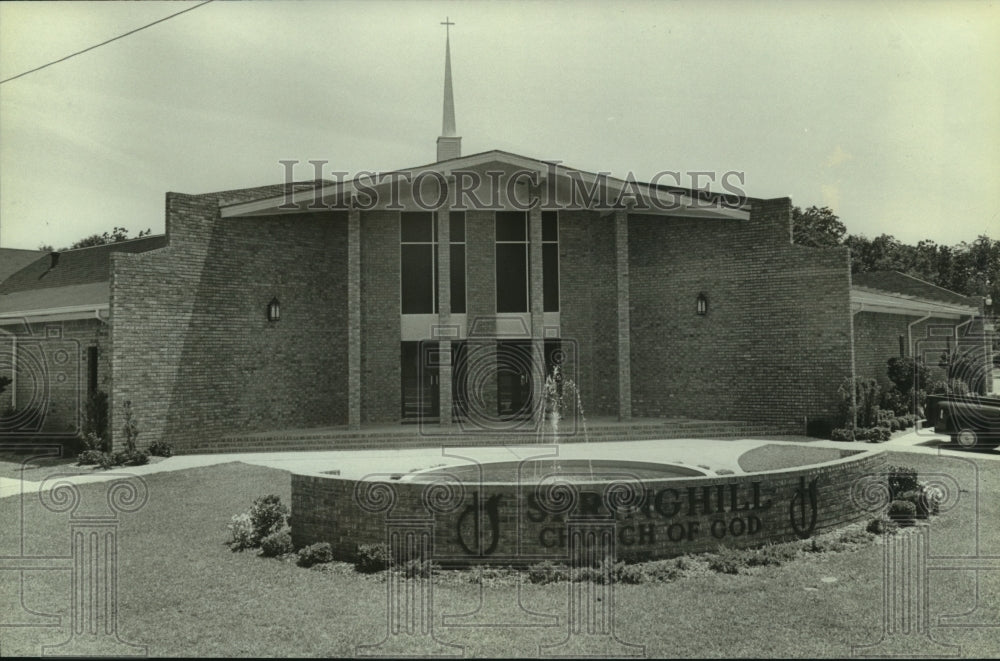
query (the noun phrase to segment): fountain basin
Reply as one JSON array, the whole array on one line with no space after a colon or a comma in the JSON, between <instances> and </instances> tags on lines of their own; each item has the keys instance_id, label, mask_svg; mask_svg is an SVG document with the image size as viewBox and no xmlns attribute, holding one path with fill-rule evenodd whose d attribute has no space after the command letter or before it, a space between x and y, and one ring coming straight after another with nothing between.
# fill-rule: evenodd
<instances>
[{"instance_id":1,"label":"fountain basin","mask_svg":"<svg viewBox=\"0 0 1000 661\"><path fill-rule=\"evenodd\" d=\"M667 463L630 461L574 459L547 460L505 461L485 462L433 468L411 473L401 477L401 481L424 482L433 482L452 477L468 484L484 483L482 484L536 483L558 478L575 483L584 483L600 480L602 475L613 473L644 479L663 479L706 476L706 471Z\"/></svg>"}]
</instances>

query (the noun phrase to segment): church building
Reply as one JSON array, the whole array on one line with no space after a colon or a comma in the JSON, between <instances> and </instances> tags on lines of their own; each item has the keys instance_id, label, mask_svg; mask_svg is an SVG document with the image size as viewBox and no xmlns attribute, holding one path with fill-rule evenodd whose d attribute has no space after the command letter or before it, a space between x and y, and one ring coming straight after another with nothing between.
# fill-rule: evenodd
<instances>
[{"instance_id":1,"label":"church building","mask_svg":"<svg viewBox=\"0 0 1000 661\"><path fill-rule=\"evenodd\" d=\"M166 235L25 259L0 281L0 339L9 358L0 370L16 378L8 392L6 430L31 427L71 432L79 428L88 397L98 390L108 393L115 445L121 444L126 400L141 430L140 445L164 440L180 452L240 449L237 439L270 432L267 448L298 448L305 429L333 429L354 442L375 444L394 429L437 437L524 440L544 427L558 398L565 424L676 420L727 421L792 434L837 414L839 387L853 375L883 378L885 361L895 354L913 355L931 325L957 338L982 314L981 302L897 274L853 284L847 248L816 249L792 244L791 201L711 193L621 179L499 150L463 155L457 130L447 42L442 130L434 163L343 180L320 180L203 194L166 193Z\"/></svg>"}]
</instances>

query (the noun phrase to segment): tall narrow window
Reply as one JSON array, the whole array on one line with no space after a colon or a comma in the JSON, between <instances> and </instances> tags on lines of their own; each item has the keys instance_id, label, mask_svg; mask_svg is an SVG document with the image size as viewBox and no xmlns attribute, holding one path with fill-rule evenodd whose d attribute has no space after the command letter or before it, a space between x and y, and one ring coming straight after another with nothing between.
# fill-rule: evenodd
<instances>
[{"instance_id":1,"label":"tall narrow window","mask_svg":"<svg viewBox=\"0 0 1000 661\"><path fill-rule=\"evenodd\" d=\"M512 212L502 211L495 214L496 234L495 272L496 278L496 296L497 312L529 312L528 275L528 251L527 214L523 212Z\"/></svg>"},{"instance_id":2,"label":"tall narrow window","mask_svg":"<svg viewBox=\"0 0 1000 661\"><path fill-rule=\"evenodd\" d=\"M559 312L559 262L558 225L558 211L544 211L542 215L542 238L543 284L543 311L548 312Z\"/></svg>"},{"instance_id":3,"label":"tall narrow window","mask_svg":"<svg viewBox=\"0 0 1000 661\"><path fill-rule=\"evenodd\" d=\"M430 314L436 312L437 278L436 239L436 221L435 214L428 212L402 212L400 218L401 264L401 314Z\"/></svg>"},{"instance_id":4,"label":"tall narrow window","mask_svg":"<svg viewBox=\"0 0 1000 661\"><path fill-rule=\"evenodd\" d=\"M461 314L466 313L466 279L465 262L466 258L465 229L466 212L449 212L450 267L450 296L452 313Z\"/></svg>"}]
</instances>

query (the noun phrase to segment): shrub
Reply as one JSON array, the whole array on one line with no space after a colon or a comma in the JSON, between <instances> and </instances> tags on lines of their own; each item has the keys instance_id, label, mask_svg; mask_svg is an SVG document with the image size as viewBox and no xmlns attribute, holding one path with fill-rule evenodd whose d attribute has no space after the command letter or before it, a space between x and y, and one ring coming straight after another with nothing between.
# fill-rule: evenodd
<instances>
[{"instance_id":1,"label":"shrub","mask_svg":"<svg viewBox=\"0 0 1000 661\"><path fill-rule=\"evenodd\" d=\"M759 564L764 565L780 565L788 562L798 557L799 552L799 548L797 544L767 544L756 551L759 558Z\"/></svg>"},{"instance_id":2,"label":"shrub","mask_svg":"<svg viewBox=\"0 0 1000 661\"><path fill-rule=\"evenodd\" d=\"M139 432L138 426L135 421L130 399L123 402L123 412L124 420L123 433L125 437L124 446L124 451L130 453L136 452L136 442Z\"/></svg>"},{"instance_id":3,"label":"shrub","mask_svg":"<svg viewBox=\"0 0 1000 661\"><path fill-rule=\"evenodd\" d=\"M117 461L114 454L107 452L101 452L97 458L97 465L101 468L105 470L111 469L113 467L120 464L115 462Z\"/></svg>"},{"instance_id":4,"label":"shrub","mask_svg":"<svg viewBox=\"0 0 1000 661\"><path fill-rule=\"evenodd\" d=\"M276 495L267 495L256 499L248 513L251 520L255 545L259 543L264 538L284 528L286 524L286 518L289 512L288 508L280 502L280 497Z\"/></svg>"},{"instance_id":5,"label":"shrub","mask_svg":"<svg viewBox=\"0 0 1000 661\"><path fill-rule=\"evenodd\" d=\"M852 379L848 377L843 383L838 390L840 398L839 410L841 419L840 426L845 427L855 424L859 427L870 427L876 425L876 413L880 399L880 387L875 379Z\"/></svg>"},{"instance_id":6,"label":"shrub","mask_svg":"<svg viewBox=\"0 0 1000 661\"><path fill-rule=\"evenodd\" d=\"M887 362L887 376L901 395L908 397L915 390L924 390L931 374L930 368L922 362L917 362L911 357L892 357ZM907 402L907 413L909 410L909 402Z\"/></svg>"},{"instance_id":7,"label":"shrub","mask_svg":"<svg viewBox=\"0 0 1000 661\"><path fill-rule=\"evenodd\" d=\"M140 450L136 450L128 456L126 464L131 465L143 465L148 463L149 459L149 455L146 451Z\"/></svg>"},{"instance_id":8,"label":"shrub","mask_svg":"<svg viewBox=\"0 0 1000 661\"><path fill-rule=\"evenodd\" d=\"M89 449L79 453L77 460L77 465L95 465L100 463L105 453L98 450Z\"/></svg>"},{"instance_id":9,"label":"shrub","mask_svg":"<svg viewBox=\"0 0 1000 661\"><path fill-rule=\"evenodd\" d=\"M890 411L896 415L904 415L911 412L912 404L911 398L908 394L904 394L894 386L883 391L879 405L881 409Z\"/></svg>"},{"instance_id":10,"label":"shrub","mask_svg":"<svg viewBox=\"0 0 1000 661\"><path fill-rule=\"evenodd\" d=\"M531 583L540 584L546 584L559 581L566 581L569 577L569 568L564 565L556 564L546 560L541 562L530 565L528 569L528 578Z\"/></svg>"},{"instance_id":11,"label":"shrub","mask_svg":"<svg viewBox=\"0 0 1000 661\"><path fill-rule=\"evenodd\" d=\"M686 561L679 562L683 558L679 558L672 564L665 561L648 563L643 567L643 571L650 581L667 582L677 579L681 574L683 570L681 566L682 564L686 567Z\"/></svg>"},{"instance_id":12,"label":"shrub","mask_svg":"<svg viewBox=\"0 0 1000 661\"><path fill-rule=\"evenodd\" d=\"M101 439L101 446L87 449L99 449L105 451L111 449L107 447L108 437L108 394L101 390L95 390L87 399L84 412L83 431L86 436L94 436Z\"/></svg>"},{"instance_id":13,"label":"shrub","mask_svg":"<svg viewBox=\"0 0 1000 661\"><path fill-rule=\"evenodd\" d=\"M870 531L857 528L852 528L843 532L838 539L841 543L849 545L869 543L872 538L872 532Z\"/></svg>"},{"instance_id":14,"label":"shrub","mask_svg":"<svg viewBox=\"0 0 1000 661\"><path fill-rule=\"evenodd\" d=\"M927 487L927 485L920 483L917 489L906 491L899 495L898 499L913 503L916 509L916 517L920 519L926 519L933 515L938 515L940 508L941 494L935 489Z\"/></svg>"},{"instance_id":15,"label":"shrub","mask_svg":"<svg viewBox=\"0 0 1000 661\"><path fill-rule=\"evenodd\" d=\"M297 564L304 567L310 567L316 564L332 562L333 558L333 551L331 545L327 542L320 542L305 547L299 550Z\"/></svg>"},{"instance_id":16,"label":"shrub","mask_svg":"<svg viewBox=\"0 0 1000 661\"><path fill-rule=\"evenodd\" d=\"M916 518L916 505L911 502L903 500L895 500L890 503L888 514L890 518L898 524L902 526L909 526L915 524Z\"/></svg>"},{"instance_id":17,"label":"shrub","mask_svg":"<svg viewBox=\"0 0 1000 661\"><path fill-rule=\"evenodd\" d=\"M167 457L171 457L173 454L172 446L165 442L161 441L156 441L149 446L148 449L149 454L153 456Z\"/></svg>"},{"instance_id":18,"label":"shrub","mask_svg":"<svg viewBox=\"0 0 1000 661\"><path fill-rule=\"evenodd\" d=\"M230 532L230 538L227 544L232 551L241 551L256 546L253 539L253 528L249 513L244 511L244 513L233 516L230 523L227 527Z\"/></svg>"},{"instance_id":19,"label":"shrub","mask_svg":"<svg viewBox=\"0 0 1000 661\"><path fill-rule=\"evenodd\" d=\"M906 492L911 491L919 490L920 487L917 478L917 474L915 470L904 466L888 465L886 469L891 500L899 499L900 495Z\"/></svg>"},{"instance_id":20,"label":"shrub","mask_svg":"<svg viewBox=\"0 0 1000 661\"><path fill-rule=\"evenodd\" d=\"M434 572L440 570L440 566L436 563L428 559L418 559L412 559L404 563L399 568L399 572L406 578L414 579L415 578L422 578L427 579L431 578Z\"/></svg>"},{"instance_id":21,"label":"shrub","mask_svg":"<svg viewBox=\"0 0 1000 661\"><path fill-rule=\"evenodd\" d=\"M898 524L887 517L879 517L871 520L866 527L866 532L876 535L891 534L895 534L898 528Z\"/></svg>"},{"instance_id":22,"label":"shrub","mask_svg":"<svg viewBox=\"0 0 1000 661\"><path fill-rule=\"evenodd\" d=\"M894 412L890 410L884 410L876 406L874 410L876 421L876 426L889 428L892 432L896 429L893 425L895 424L896 416Z\"/></svg>"},{"instance_id":23,"label":"shrub","mask_svg":"<svg viewBox=\"0 0 1000 661\"><path fill-rule=\"evenodd\" d=\"M616 582L624 584L640 584L648 581L649 577L641 565L631 564L626 564L622 562L615 563L613 570Z\"/></svg>"},{"instance_id":24,"label":"shrub","mask_svg":"<svg viewBox=\"0 0 1000 661\"><path fill-rule=\"evenodd\" d=\"M266 557L274 557L292 552L293 548L290 532L286 529L271 534L265 537L261 541L261 547L262 555Z\"/></svg>"},{"instance_id":25,"label":"shrub","mask_svg":"<svg viewBox=\"0 0 1000 661\"><path fill-rule=\"evenodd\" d=\"M600 585L605 583L612 578L611 570L606 571L603 566L591 567L593 566L582 566L572 570L570 579L574 582L588 582Z\"/></svg>"},{"instance_id":26,"label":"shrub","mask_svg":"<svg viewBox=\"0 0 1000 661\"><path fill-rule=\"evenodd\" d=\"M85 451L89 451L106 452L110 451L110 443L106 438L102 437L95 433L91 432L84 435L82 442Z\"/></svg>"},{"instance_id":27,"label":"shrub","mask_svg":"<svg viewBox=\"0 0 1000 661\"><path fill-rule=\"evenodd\" d=\"M709 568L719 573L730 574L736 574L740 573L741 569L746 566L745 559L740 551L723 547L709 560Z\"/></svg>"},{"instance_id":28,"label":"shrub","mask_svg":"<svg viewBox=\"0 0 1000 661\"><path fill-rule=\"evenodd\" d=\"M356 556L355 563L355 567L358 572L365 573L374 573L385 570L390 566L388 549L385 543L379 543L377 544L371 544L359 545Z\"/></svg>"},{"instance_id":29,"label":"shrub","mask_svg":"<svg viewBox=\"0 0 1000 661\"><path fill-rule=\"evenodd\" d=\"M844 428L838 428L831 431L830 437L832 441L847 442L854 442L854 430L848 426Z\"/></svg>"}]
</instances>

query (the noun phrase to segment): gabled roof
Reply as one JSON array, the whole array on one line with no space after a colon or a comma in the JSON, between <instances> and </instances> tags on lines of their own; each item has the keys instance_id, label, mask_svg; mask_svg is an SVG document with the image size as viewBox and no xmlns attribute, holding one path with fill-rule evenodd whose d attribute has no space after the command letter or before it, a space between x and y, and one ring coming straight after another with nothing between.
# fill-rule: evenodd
<instances>
[{"instance_id":1,"label":"gabled roof","mask_svg":"<svg viewBox=\"0 0 1000 661\"><path fill-rule=\"evenodd\" d=\"M896 271L876 271L856 274L852 275L852 286L871 289L929 300L961 305L977 305L977 300L938 286L912 276Z\"/></svg>"},{"instance_id":2,"label":"gabled roof","mask_svg":"<svg viewBox=\"0 0 1000 661\"><path fill-rule=\"evenodd\" d=\"M972 297L968 297L896 271L882 271L853 274L850 294L852 310L916 316L930 316L955 319L979 314L979 301Z\"/></svg>"},{"instance_id":3,"label":"gabled roof","mask_svg":"<svg viewBox=\"0 0 1000 661\"><path fill-rule=\"evenodd\" d=\"M116 252L141 253L165 247L167 243L166 235L158 235L123 241L99 246L61 251L53 265L53 253L35 253L37 258L0 283L0 325L36 318L50 320L86 318L107 314L110 294L109 290L111 255Z\"/></svg>"},{"instance_id":4,"label":"gabled roof","mask_svg":"<svg viewBox=\"0 0 1000 661\"><path fill-rule=\"evenodd\" d=\"M0 248L0 284L8 277L31 263L47 254L37 250L28 250L5 248Z\"/></svg>"},{"instance_id":5,"label":"gabled roof","mask_svg":"<svg viewBox=\"0 0 1000 661\"><path fill-rule=\"evenodd\" d=\"M352 179L324 184L318 194L313 186L288 195L285 191L278 191L271 197L229 202L220 197L221 216L234 217L320 211L325 207L312 204L319 197L332 200L358 192L367 197L370 191L398 183L399 178L409 176L411 181L418 182L423 174L436 173L446 178L455 172L472 171L497 164L508 170L538 173L543 180L551 174L555 180L572 180L588 187L599 185L613 192L636 191L647 200L654 199L662 203L666 197L669 208L679 215L746 219L750 216L743 199L734 203L725 196L714 194L703 195L702 191L693 192L685 188L637 182L633 179L619 179L603 173L594 173L565 166L558 162L541 160L500 150L493 150L389 172L365 173L380 177L377 183L369 181L358 187ZM653 214L672 215L654 206Z\"/></svg>"}]
</instances>

